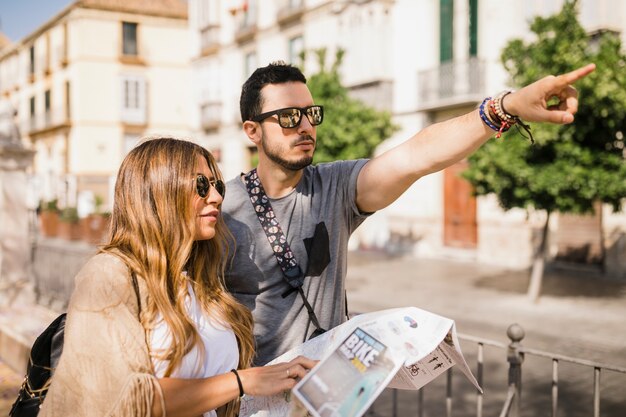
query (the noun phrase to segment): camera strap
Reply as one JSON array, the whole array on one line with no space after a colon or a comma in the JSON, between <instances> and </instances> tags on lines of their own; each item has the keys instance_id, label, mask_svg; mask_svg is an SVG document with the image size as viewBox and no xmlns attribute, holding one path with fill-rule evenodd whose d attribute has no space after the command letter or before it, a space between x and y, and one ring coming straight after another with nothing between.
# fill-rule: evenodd
<instances>
[{"instance_id":1,"label":"camera strap","mask_svg":"<svg viewBox=\"0 0 626 417\"><path fill-rule=\"evenodd\" d=\"M309 320L316 328L312 337L320 334L326 331L320 325L315 313L311 305L308 301L302 288L304 281L304 274L297 261L289 245L275 214L258 176L256 168L244 175L244 180L249 197L262 228L266 235L275 257L283 273L283 277L290 287L282 296L284 298L294 291L299 293L309 316Z\"/></svg>"}]
</instances>

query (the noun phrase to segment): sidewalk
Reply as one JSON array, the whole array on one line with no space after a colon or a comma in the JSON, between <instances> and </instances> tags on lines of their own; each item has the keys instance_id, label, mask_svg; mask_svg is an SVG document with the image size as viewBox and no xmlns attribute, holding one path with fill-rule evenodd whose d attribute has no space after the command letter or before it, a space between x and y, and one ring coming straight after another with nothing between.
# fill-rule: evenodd
<instances>
[{"instance_id":1,"label":"sidewalk","mask_svg":"<svg viewBox=\"0 0 626 417\"><path fill-rule=\"evenodd\" d=\"M352 252L349 257L347 288L350 312L365 312L401 306L415 306L455 320L459 332L481 337L507 342L506 329L511 323L518 323L526 330L526 336L522 342L524 346L626 367L626 283L605 280L597 274L575 270L547 269L544 277L542 296L537 304L531 303L526 296L529 275L528 271L513 270L474 263L440 259L420 259L412 257L394 257L374 252Z\"/></svg>"}]
</instances>

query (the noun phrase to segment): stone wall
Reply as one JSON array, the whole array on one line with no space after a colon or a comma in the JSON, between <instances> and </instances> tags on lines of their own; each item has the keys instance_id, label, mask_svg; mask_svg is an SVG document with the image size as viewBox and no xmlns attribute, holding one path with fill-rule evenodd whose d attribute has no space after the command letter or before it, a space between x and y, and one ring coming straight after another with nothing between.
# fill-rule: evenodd
<instances>
[{"instance_id":1,"label":"stone wall","mask_svg":"<svg viewBox=\"0 0 626 417\"><path fill-rule=\"evenodd\" d=\"M34 250L33 277L36 297L39 303L55 310L64 311L74 287L74 278L76 274L89 258L95 254L97 250L96 246L88 244L82 241L70 241L62 239L48 238L40 238L37 242Z\"/></svg>"}]
</instances>

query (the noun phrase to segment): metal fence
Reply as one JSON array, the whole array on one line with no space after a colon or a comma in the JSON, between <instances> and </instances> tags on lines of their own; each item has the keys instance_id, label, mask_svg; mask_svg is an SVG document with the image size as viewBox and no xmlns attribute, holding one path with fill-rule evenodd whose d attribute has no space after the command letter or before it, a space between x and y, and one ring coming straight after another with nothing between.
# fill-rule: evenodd
<instances>
[{"instance_id":1,"label":"metal fence","mask_svg":"<svg viewBox=\"0 0 626 417\"><path fill-rule=\"evenodd\" d=\"M409 416L426 417L433 415L450 417L455 416L498 416L503 417L540 416L566 416L621 417L626 415L626 368L558 354L525 347L520 343L526 334L520 325L514 324L507 329L509 344L459 333L459 339L465 342L464 350L473 344L475 360L475 376L480 386L484 387L486 368L490 368L489 379L494 379L493 370L494 361L485 361L485 348L497 350L500 361L499 366L506 374L499 379L507 384L506 389L502 386L500 390L495 389L486 394L466 385L457 392L458 384L453 384L454 367L447 371L445 380L439 381L439 387L430 388L436 381L417 391L387 390L373 405L367 412L366 416L385 417ZM578 384L575 394L569 392L568 396L576 395L576 400L569 410L560 410L560 385L569 383L566 378L561 379L560 370L565 363L577 368L569 373L576 374L578 378L588 379L588 384ZM548 361L551 365L551 380L542 382L535 379L523 385L522 372L525 360L532 357ZM612 386L621 392L610 392L612 398L610 410L602 408L602 377L612 373ZM539 401L536 397L546 390L550 401ZM488 399L492 405L485 411L485 404ZM462 407L455 407L456 403L462 403ZM532 384L540 385L534 388ZM575 413L570 409L576 408Z\"/></svg>"}]
</instances>

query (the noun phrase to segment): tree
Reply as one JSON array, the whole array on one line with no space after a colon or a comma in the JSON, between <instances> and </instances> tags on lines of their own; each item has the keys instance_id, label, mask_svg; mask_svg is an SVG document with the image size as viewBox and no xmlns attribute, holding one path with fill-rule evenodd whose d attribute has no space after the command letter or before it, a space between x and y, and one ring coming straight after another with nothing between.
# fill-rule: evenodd
<instances>
[{"instance_id":1,"label":"tree","mask_svg":"<svg viewBox=\"0 0 626 417\"><path fill-rule=\"evenodd\" d=\"M470 168L462 174L474 185L476 195L495 194L504 209L518 208L544 210L547 214L540 244L534 259L528 293L530 300L538 301L544 269L550 215L556 212L582 214L592 212L597 201L610 204L618 211L622 200L626 195L626 171L624 141L626 126L626 60L618 35L608 32L587 34L577 19L577 0L568 0L558 14L546 18L536 17L530 27L536 38L529 43L519 39L510 41L502 52L501 59L515 86L524 86L547 74L558 74L570 71L590 62L597 63L597 70L575 85L579 92L580 104L575 123L562 126L541 124L531 125L535 143L531 143L514 129L499 139L489 141L469 158Z\"/></svg>"},{"instance_id":2,"label":"tree","mask_svg":"<svg viewBox=\"0 0 626 417\"><path fill-rule=\"evenodd\" d=\"M324 121L318 128L317 133L318 141L316 146L315 163L339 160L344 160L370 157L377 146L384 140L390 137L399 128L393 124L389 113L376 110L360 101L349 97L348 89L342 85L339 70L345 52L341 49L337 51L334 62L327 67L326 59L327 49L320 49L313 51L316 55L320 71L308 77L307 84L316 102L324 105Z\"/></svg>"}]
</instances>

